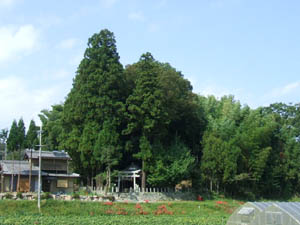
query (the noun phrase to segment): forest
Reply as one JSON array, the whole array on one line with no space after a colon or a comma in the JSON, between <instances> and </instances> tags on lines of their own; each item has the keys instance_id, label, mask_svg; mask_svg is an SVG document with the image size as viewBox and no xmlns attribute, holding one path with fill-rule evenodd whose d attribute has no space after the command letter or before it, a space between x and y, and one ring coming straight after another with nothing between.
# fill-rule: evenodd
<instances>
[{"instance_id":1,"label":"forest","mask_svg":"<svg viewBox=\"0 0 300 225\"><path fill-rule=\"evenodd\" d=\"M88 38L87 47L73 79L73 86L63 103L54 105L49 109L42 109L39 115L43 128L43 150L66 150L72 158L73 171L80 173L85 183L90 185L99 178L109 187L114 182L117 172L125 168L133 162L142 168L141 187L172 187L184 180L191 181L193 189L220 192L227 196L254 198L273 198L300 194L300 103L277 103L255 109L242 104L231 95L218 98L211 96L204 96L194 93L191 84L182 73L168 63L159 62L148 52L141 55L139 61L125 66L121 65L114 35L111 31L104 29ZM37 126L32 119L27 132L22 117L18 122L14 120L9 131L2 128L0 135L2 145L6 140L9 157L17 158L21 150L27 148L37 148L38 142Z\"/></svg>"}]
</instances>

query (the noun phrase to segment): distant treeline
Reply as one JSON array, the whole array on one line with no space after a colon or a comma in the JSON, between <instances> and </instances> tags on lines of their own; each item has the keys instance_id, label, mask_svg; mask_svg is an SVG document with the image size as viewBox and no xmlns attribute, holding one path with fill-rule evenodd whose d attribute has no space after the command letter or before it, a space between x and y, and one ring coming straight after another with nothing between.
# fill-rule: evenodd
<instances>
[{"instance_id":1,"label":"distant treeline","mask_svg":"<svg viewBox=\"0 0 300 225\"><path fill-rule=\"evenodd\" d=\"M247 105L243 106L230 95L218 99L213 96L205 97L193 93L191 84L181 73L167 63L157 62L150 53L143 54L139 61L124 68L120 62L113 33L107 30L103 30L89 38L88 45L73 81L73 86L63 104L55 105L49 110L42 110L40 116L43 126L43 142L48 150L63 149L67 150L71 157L74 170L80 173L86 183L92 184L93 180L98 179L109 187L115 176L115 172L123 169L133 162L142 168L142 186L171 187L183 180L191 180L194 188L220 192L227 195L253 198L287 196L300 193L300 104L288 104L278 103L256 109L250 109ZM37 144L37 128L32 120L26 136L23 120L18 123L14 120L8 136L7 145L10 152L26 147L35 148Z\"/></svg>"}]
</instances>

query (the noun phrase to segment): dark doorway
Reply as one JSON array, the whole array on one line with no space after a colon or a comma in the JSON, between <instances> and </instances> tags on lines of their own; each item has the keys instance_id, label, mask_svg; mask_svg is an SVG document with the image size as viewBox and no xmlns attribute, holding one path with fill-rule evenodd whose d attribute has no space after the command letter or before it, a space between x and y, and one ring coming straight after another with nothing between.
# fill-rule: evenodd
<instances>
[{"instance_id":1,"label":"dark doorway","mask_svg":"<svg viewBox=\"0 0 300 225\"><path fill-rule=\"evenodd\" d=\"M42 191L45 192L50 192L50 187L51 181L48 179L43 179L42 182Z\"/></svg>"}]
</instances>

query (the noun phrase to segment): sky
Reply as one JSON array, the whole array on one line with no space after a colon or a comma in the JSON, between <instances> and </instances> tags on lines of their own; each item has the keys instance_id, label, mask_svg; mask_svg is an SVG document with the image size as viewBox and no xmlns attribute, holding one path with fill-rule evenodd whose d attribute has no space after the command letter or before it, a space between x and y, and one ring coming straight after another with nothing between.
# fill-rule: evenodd
<instances>
[{"instance_id":1,"label":"sky","mask_svg":"<svg viewBox=\"0 0 300 225\"><path fill-rule=\"evenodd\" d=\"M72 82L87 45L88 38L103 29L108 29L114 33L121 62L124 66L138 61L142 53L151 52L156 60L169 63L184 75L192 83L194 93L205 95L214 95L219 98L224 95L233 94L236 100L255 108L277 102L292 103L300 103L300 1L296 0L285 1L281 0L150 0L53 0L49 1L31 0L0 0L0 128L10 128L13 120L23 118L27 128L31 119L40 124L38 115L42 109L51 109L51 105L63 102L72 87Z\"/></svg>"}]
</instances>

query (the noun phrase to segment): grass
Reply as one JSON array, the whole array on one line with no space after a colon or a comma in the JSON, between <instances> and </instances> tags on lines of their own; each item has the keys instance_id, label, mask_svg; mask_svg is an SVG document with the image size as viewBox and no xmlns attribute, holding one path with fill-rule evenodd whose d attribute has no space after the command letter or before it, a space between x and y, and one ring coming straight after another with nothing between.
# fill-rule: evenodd
<instances>
[{"instance_id":1,"label":"grass","mask_svg":"<svg viewBox=\"0 0 300 225\"><path fill-rule=\"evenodd\" d=\"M0 224L41 224L45 225L56 224L144 224L142 225L151 224L159 225L162 224L178 224L225 225L227 220L232 212L242 203L234 200L224 199L218 200L210 200L199 202L193 201L181 202L137 203L130 203L94 202L70 201L46 200L42 200L41 205L41 213L38 212L36 201L32 201L20 200L16 201L12 200L4 200L0 201Z\"/></svg>"}]
</instances>

